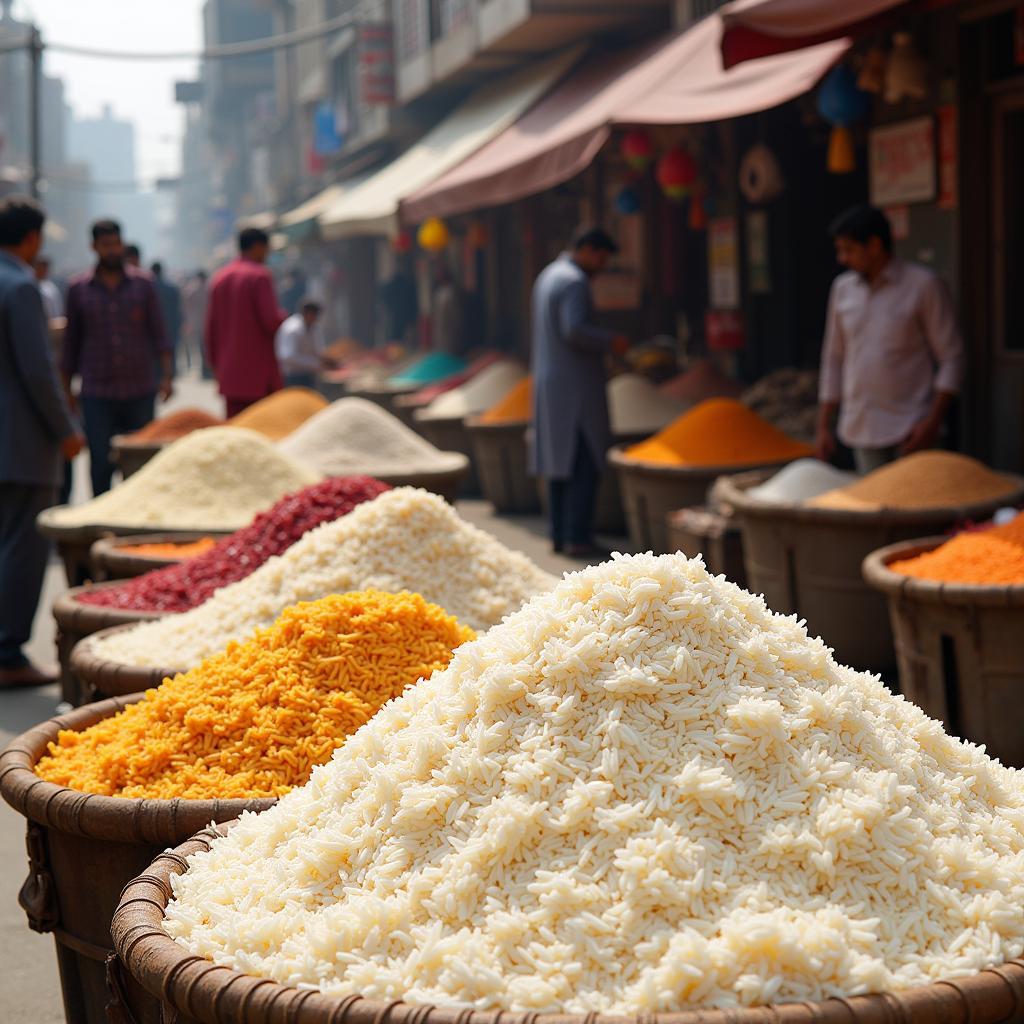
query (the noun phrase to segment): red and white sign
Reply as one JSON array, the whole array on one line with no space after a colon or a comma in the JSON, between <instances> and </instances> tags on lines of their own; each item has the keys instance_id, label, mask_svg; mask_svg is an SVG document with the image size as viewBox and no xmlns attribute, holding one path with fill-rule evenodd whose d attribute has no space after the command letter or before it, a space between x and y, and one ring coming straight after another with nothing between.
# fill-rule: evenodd
<instances>
[{"instance_id":1,"label":"red and white sign","mask_svg":"<svg viewBox=\"0 0 1024 1024\"><path fill-rule=\"evenodd\" d=\"M871 202L877 206L887 206L934 200L936 192L935 130L931 116L925 116L897 124L873 129L870 135L870 168Z\"/></svg>"},{"instance_id":2,"label":"red and white sign","mask_svg":"<svg viewBox=\"0 0 1024 1024\"><path fill-rule=\"evenodd\" d=\"M743 318L741 312L728 310L706 310L705 315L705 331L707 347L712 351L734 351L743 349L746 341Z\"/></svg>"}]
</instances>

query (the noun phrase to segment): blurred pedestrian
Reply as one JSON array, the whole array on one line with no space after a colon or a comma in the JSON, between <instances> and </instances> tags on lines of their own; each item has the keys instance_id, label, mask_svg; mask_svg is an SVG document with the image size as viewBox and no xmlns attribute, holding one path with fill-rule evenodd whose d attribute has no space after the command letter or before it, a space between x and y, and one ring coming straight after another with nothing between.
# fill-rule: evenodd
<instances>
[{"instance_id":1,"label":"blurred pedestrian","mask_svg":"<svg viewBox=\"0 0 1024 1024\"><path fill-rule=\"evenodd\" d=\"M48 321L58 320L64 316L64 303L59 287L49 278L50 268L50 261L48 257L41 256L35 261L34 270L37 283L42 299L44 308Z\"/></svg>"},{"instance_id":2,"label":"blurred pedestrian","mask_svg":"<svg viewBox=\"0 0 1024 1024\"><path fill-rule=\"evenodd\" d=\"M64 300L59 288L49 277L50 261L46 256L39 256L34 263L35 276L48 322L48 333L55 366L60 367L62 363L65 327L64 310ZM70 500L73 484L73 460L64 460L63 478L58 497L58 504L67 504Z\"/></svg>"},{"instance_id":3,"label":"blurred pedestrian","mask_svg":"<svg viewBox=\"0 0 1024 1024\"><path fill-rule=\"evenodd\" d=\"M385 327L385 341L407 344L412 340L412 333L416 326L418 318L418 300L416 284L408 265L408 258L399 256L392 274L379 287L379 301Z\"/></svg>"},{"instance_id":4,"label":"blurred pedestrian","mask_svg":"<svg viewBox=\"0 0 1024 1024\"><path fill-rule=\"evenodd\" d=\"M463 313L461 292L446 261L442 258L435 264L435 288L432 299L431 322L431 336L433 350L455 356L461 355L463 348Z\"/></svg>"},{"instance_id":5,"label":"blurred pedestrian","mask_svg":"<svg viewBox=\"0 0 1024 1024\"><path fill-rule=\"evenodd\" d=\"M141 251L139 246L134 243L126 243L123 250L124 256L124 263L128 266L140 271L142 270Z\"/></svg>"},{"instance_id":6,"label":"blurred pedestrian","mask_svg":"<svg viewBox=\"0 0 1024 1024\"><path fill-rule=\"evenodd\" d=\"M171 346L172 356L172 365L176 368L182 321L181 293L178 287L165 278L163 264L158 261L151 265L152 278L156 289L166 333Z\"/></svg>"},{"instance_id":7,"label":"blurred pedestrian","mask_svg":"<svg viewBox=\"0 0 1024 1024\"><path fill-rule=\"evenodd\" d=\"M836 278L831 289L821 363L817 455L826 461L836 452L836 436L852 449L858 471L865 474L905 454L936 446L962 379L965 352L950 294L941 279L929 268L897 259L893 254L891 225L883 211L865 204L844 212L831 226L838 262L848 269Z\"/></svg>"},{"instance_id":8,"label":"blurred pedestrian","mask_svg":"<svg viewBox=\"0 0 1024 1024\"><path fill-rule=\"evenodd\" d=\"M182 295L183 321L183 351L186 367L190 372L194 363L205 368L203 336L206 314L208 291L206 271L198 270L184 287Z\"/></svg>"},{"instance_id":9,"label":"blurred pedestrian","mask_svg":"<svg viewBox=\"0 0 1024 1024\"><path fill-rule=\"evenodd\" d=\"M227 417L232 417L250 405L282 387L281 375L275 353L275 336L286 315L277 304L272 276L264 265L269 253L269 236L260 229L246 228L239 235L239 257L215 273L210 287L205 327L206 351L226 405Z\"/></svg>"},{"instance_id":10,"label":"blurred pedestrian","mask_svg":"<svg viewBox=\"0 0 1024 1024\"><path fill-rule=\"evenodd\" d=\"M157 294L150 276L125 264L120 226L113 220L99 220L92 227L93 248L98 258L94 269L76 278L69 286L63 364L65 386L71 402L73 377L80 377L80 401L90 453L90 469L94 496L109 490L114 469L110 456L111 437L140 429L153 419L156 392L165 402L173 394L171 353Z\"/></svg>"},{"instance_id":11,"label":"blurred pedestrian","mask_svg":"<svg viewBox=\"0 0 1024 1024\"><path fill-rule=\"evenodd\" d=\"M40 205L25 197L10 196L0 201L0 689L49 683L57 678L30 664L22 649L29 641L49 555L49 543L36 529L36 516L52 504L62 477L62 461L76 457L85 442L66 402L50 348L46 314L31 268L40 248L45 215Z\"/></svg>"},{"instance_id":12,"label":"blurred pedestrian","mask_svg":"<svg viewBox=\"0 0 1024 1024\"><path fill-rule=\"evenodd\" d=\"M603 555L594 545L592 527L595 498L611 440L606 393L606 355L624 353L629 341L594 325L590 279L602 271L618 247L612 238L598 227L579 230L571 248L542 271L534 285L532 302L533 384L533 427L530 451L530 472L547 481L551 535L554 550L582 559Z\"/></svg>"},{"instance_id":13,"label":"blurred pedestrian","mask_svg":"<svg viewBox=\"0 0 1024 1024\"><path fill-rule=\"evenodd\" d=\"M327 365L325 357L326 343L320 321L322 312L321 304L312 299L304 299L301 304L300 312L293 314L284 321L278 330L275 341L276 356L287 387L317 388L317 373Z\"/></svg>"}]
</instances>

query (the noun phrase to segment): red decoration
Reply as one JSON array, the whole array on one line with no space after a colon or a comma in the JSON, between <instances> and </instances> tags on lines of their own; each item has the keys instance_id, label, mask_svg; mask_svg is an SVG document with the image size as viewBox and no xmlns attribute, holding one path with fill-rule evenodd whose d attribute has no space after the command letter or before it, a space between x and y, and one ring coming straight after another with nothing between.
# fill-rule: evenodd
<instances>
[{"instance_id":1,"label":"red decoration","mask_svg":"<svg viewBox=\"0 0 1024 1024\"><path fill-rule=\"evenodd\" d=\"M691 195L688 216L688 226L690 230L697 231L701 231L706 230L708 218L703 198L703 190L699 188L694 188Z\"/></svg>"},{"instance_id":2,"label":"red decoration","mask_svg":"<svg viewBox=\"0 0 1024 1024\"><path fill-rule=\"evenodd\" d=\"M393 248L396 253L403 254L410 252L413 247L413 239L410 232L403 230L393 239Z\"/></svg>"},{"instance_id":3,"label":"red decoration","mask_svg":"<svg viewBox=\"0 0 1024 1024\"><path fill-rule=\"evenodd\" d=\"M658 163L656 171L656 178L665 195L674 200L679 201L686 197L697 179L697 166L689 152L681 146L665 154Z\"/></svg>"},{"instance_id":4,"label":"red decoration","mask_svg":"<svg viewBox=\"0 0 1024 1024\"><path fill-rule=\"evenodd\" d=\"M654 145L648 133L641 130L633 130L626 133L623 137L621 147L622 154L629 166L635 170L642 171L654 160Z\"/></svg>"}]
</instances>

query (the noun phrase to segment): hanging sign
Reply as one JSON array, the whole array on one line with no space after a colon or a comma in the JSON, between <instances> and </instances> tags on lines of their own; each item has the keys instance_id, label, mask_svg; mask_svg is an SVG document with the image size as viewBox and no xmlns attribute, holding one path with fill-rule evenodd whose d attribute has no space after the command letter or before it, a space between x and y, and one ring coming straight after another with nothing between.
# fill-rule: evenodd
<instances>
[{"instance_id":1,"label":"hanging sign","mask_svg":"<svg viewBox=\"0 0 1024 1024\"><path fill-rule=\"evenodd\" d=\"M740 306L740 293L737 224L735 217L711 219L708 229L708 259L710 304L715 310L734 310Z\"/></svg>"},{"instance_id":2,"label":"hanging sign","mask_svg":"<svg viewBox=\"0 0 1024 1024\"><path fill-rule=\"evenodd\" d=\"M933 121L930 115L908 121L873 129L870 134L870 170L871 202L877 206L932 201L936 195L935 137Z\"/></svg>"},{"instance_id":3,"label":"hanging sign","mask_svg":"<svg viewBox=\"0 0 1024 1024\"><path fill-rule=\"evenodd\" d=\"M359 89L361 101L368 105L393 105L396 97L393 32L391 23L362 23L357 28L357 42Z\"/></svg>"}]
</instances>

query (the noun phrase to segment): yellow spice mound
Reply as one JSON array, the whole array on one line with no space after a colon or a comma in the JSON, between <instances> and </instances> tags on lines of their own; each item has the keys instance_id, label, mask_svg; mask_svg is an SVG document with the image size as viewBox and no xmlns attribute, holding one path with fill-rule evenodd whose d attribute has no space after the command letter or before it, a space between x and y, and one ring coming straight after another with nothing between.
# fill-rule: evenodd
<instances>
[{"instance_id":1,"label":"yellow spice mound","mask_svg":"<svg viewBox=\"0 0 1024 1024\"><path fill-rule=\"evenodd\" d=\"M328 402L323 396L314 390L302 387L290 387L278 391L248 407L227 422L232 426L249 428L274 441L281 440L327 406Z\"/></svg>"},{"instance_id":2,"label":"yellow spice mound","mask_svg":"<svg viewBox=\"0 0 1024 1024\"><path fill-rule=\"evenodd\" d=\"M148 692L143 700L81 732L64 730L35 768L42 779L83 792L108 796L199 799L279 796L306 782L313 767L327 761L335 749L385 703L422 678L447 665L454 649L476 635L442 610L409 591L392 594L368 590L297 604L285 610L275 623Z\"/></svg>"},{"instance_id":3,"label":"yellow spice mound","mask_svg":"<svg viewBox=\"0 0 1024 1024\"><path fill-rule=\"evenodd\" d=\"M868 511L884 507L897 509L954 508L992 501L1015 494L1019 489L1016 480L991 470L980 462L968 456L951 452L934 450L911 454L870 473L848 486L819 495L807 504L817 507Z\"/></svg>"}]
</instances>

